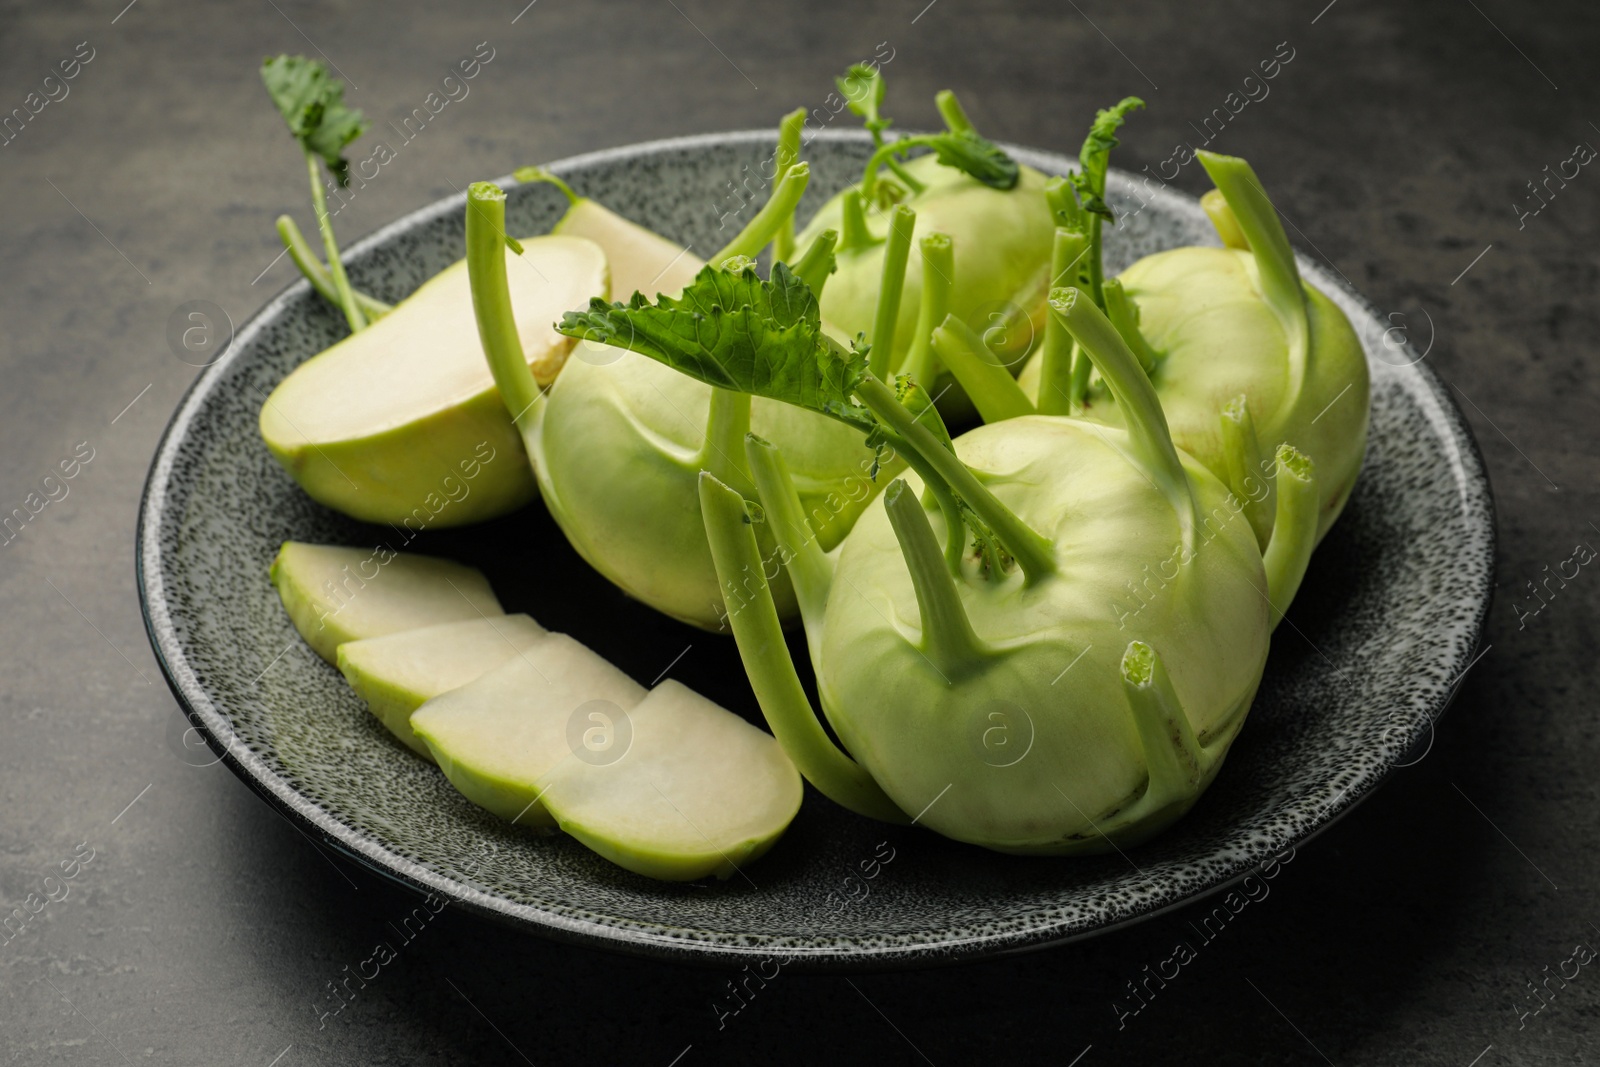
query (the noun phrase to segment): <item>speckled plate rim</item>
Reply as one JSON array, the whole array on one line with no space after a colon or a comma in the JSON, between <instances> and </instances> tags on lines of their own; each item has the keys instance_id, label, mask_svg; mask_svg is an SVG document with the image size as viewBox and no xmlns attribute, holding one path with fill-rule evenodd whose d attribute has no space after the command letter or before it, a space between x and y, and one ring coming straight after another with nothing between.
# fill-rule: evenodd
<instances>
[{"instance_id":1,"label":"speckled plate rim","mask_svg":"<svg viewBox=\"0 0 1600 1067\"><path fill-rule=\"evenodd\" d=\"M644 922L592 922L510 901L412 861L338 819L275 773L236 733L226 713L200 683L178 637L165 594L159 535L167 516L166 498L177 452L211 394L260 331L310 289L303 279L280 291L238 329L225 354L201 372L186 391L158 445L144 486L136 534L136 578L146 632L164 677L183 712L224 764L290 822L364 867L417 893L440 895L478 915L564 941L680 963L730 966L769 956L811 971L936 966L1018 953L1081 940L1143 922L1225 891L1273 856L1307 843L1353 810L1428 740L1478 650L1492 600L1497 536L1493 496L1482 455L1464 417L1441 378L1408 343L1400 348L1414 360L1397 369L1440 440L1451 445L1463 519L1483 537L1487 550L1464 564L1472 569L1478 609L1474 623L1447 652L1450 683L1429 682L1423 689L1431 712L1408 723L1398 757L1347 782L1315 816L1298 822L1275 840L1262 840L1218 863L1221 873L1196 888L1156 895L1123 907L1121 915L1088 928L1046 919L1024 929L963 934L885 945L841 945L836 937L808 945ZM734 144L771 143L772 130L747 130L641 142L567 158L547 165L557 175L651 156ZM459 192L411 212L348 247L345 258L355 259L406 231L465 208L465 195ZM1325 292L1339 292L1380 322L1383 313L1340 276L1297 252L1302 276ZM1062 173L1076 162L1058 154L1006 144L1015 159L1049 173ZM1146 202L1177 214L1197 212L1197 201L1163 186L1140 191ZM819 131L819 141L865 141L860 131ZM1129 184L1133 176L1113 170L1112 181ZM504 188L521 184L508 177L499 180Z\"/></svg>"}]
</instances>

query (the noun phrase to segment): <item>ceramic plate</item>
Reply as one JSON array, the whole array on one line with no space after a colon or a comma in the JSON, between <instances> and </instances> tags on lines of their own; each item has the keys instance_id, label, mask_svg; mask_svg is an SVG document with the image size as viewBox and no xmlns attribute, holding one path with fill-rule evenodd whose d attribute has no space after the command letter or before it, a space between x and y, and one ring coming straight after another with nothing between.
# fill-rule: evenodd
<instances>
[{"instance_id":1,"label":"ceramic plate","mask_svg":"<svg viewBox=\"0 0 1600 1067\"><path fill-rule=\"evenodd\" d=\"M270 456L257 435L258 407L289 371L343 335L343 320L302 281L288 287L239 330L227 352L196 379L161 442L146 486L136 553L148 636L179 704L230 768L313 838L406 885L538 934L661 957L736 963L765 955L816 968L922 965L1032 948L1102 932L1224 888L1279 851L1305 840L1363 799L1430 734L1474 654L1490 597L1494 554L1493 506L1480 455L1446 389L1416 352L1383 332L1390 323L1323 265L1302 258L1301 271L1348 313L1363 338L1372 372L1372 430L1363 472L1343 516L1321 546L1286 623L1279 627L1254 710L1219 777L1187 819L1128 855L1067 859L1013 858L950 842L920 829L888 827L847 813L812 791L787 835L766 858L727 882L667 885L618 870L566 837L538 838L473 808L429 765L394 743L334 670L300 643L268 580L268 565L284 539L398 547L395 530L353 522L310 501ZM485 569L506 607L578 637L646 684L666 673L760 723L731 640L681 626L626 598L583 564L539 504L483 526L424 533L408 548L464 560ZM774 142L770 131L660 141L571 159L551 167L584 193L706 255L735 231L738 212ZM456 195L407 216L349 249L353 283L394 302L464 253L462 199ZM1112 175L1120 225L1107 239L1109 269L1172 245L1217 243L1196 201ZM862 135L819 136L807 150L813 174L802 218L859 174L868 146ZM509 183L508 229L525 235L548 230L565 206L552 187ZM1048 173L1064 173L1066 157L1016 148L1015 157Z\"/></svg>"}]
</instances>

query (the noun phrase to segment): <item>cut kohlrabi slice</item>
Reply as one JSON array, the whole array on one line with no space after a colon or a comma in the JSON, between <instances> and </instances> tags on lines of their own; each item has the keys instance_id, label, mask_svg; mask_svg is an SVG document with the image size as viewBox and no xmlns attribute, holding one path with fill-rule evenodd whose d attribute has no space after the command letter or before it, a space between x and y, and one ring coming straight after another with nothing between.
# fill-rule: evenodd
<instances>
[{"instance_id":1,"label":"cut kohlrabi slice","mask_svg":"<svg viewBox=\"0 0 1600 1067\"><path fill-rule=\"evenodd\" d=\"M470 801L511 822L550 827L555 821L540 800L552 768L575 753L568 734L575 730L580 748L586 731L617 723L647 692L617 667L570 636L552 633L500 666L464 686L434 698L413 713L410 728L422 739L451 783Z\"/></svg>"},{"instance_id":2,"label":"cut kohlrabi slice","mask_svg":"<svg viewBox=\"0 0 1600 1067\"><path fill-rule=\"evenodd\" d=\"M568 758L549 771L543 801L564 831L619 866L653 878L682 881L714 875L725 879L766 852L779 838L798 810L802 796L800 776L773 736L669 678L626 713L630 743L615 759Z\"/></svg>"},{"instance_id":3,"label":"cut kohlrabi slice","mask_svg":"<svg viewBox=\"0 0 1600 1067\"><path fill-rule=\"evenodd\" d=\"M547 631L528 615L494 615L440 624L342 644L337 647L337 665L356 694L396 738L427 759L433 759L427 747L410 729L410 715L427 700L472 681L513 657L522 654L547 635Z\"/></svg>"},{"instance_id":4,"label":"cut kohlrabi slice","mask_svg":"<svg viewBox=\"0 0 1600 1067\"><path fill-rule=\"evenodd\" d=\"M505 614L484 576L478 569L443 559L407 553L397 553L382 544L373 549L291 542L284 543L270 568L270 577L296 629L319 656L335 663L337 647L344 643L443 623Z\"/></svg>"}]
</instances>

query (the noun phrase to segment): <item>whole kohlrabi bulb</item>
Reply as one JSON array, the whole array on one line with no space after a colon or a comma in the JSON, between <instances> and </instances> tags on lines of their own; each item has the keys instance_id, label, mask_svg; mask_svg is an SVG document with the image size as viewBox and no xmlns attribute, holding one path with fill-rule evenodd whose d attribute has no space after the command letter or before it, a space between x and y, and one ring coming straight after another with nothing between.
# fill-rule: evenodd
<instances>
[{"instance_id":1,"label":"whole kohlrabi bulb","mask_svg":"<svg viewBox=\"0 0 1600 1067\"><path fill-rule=\"evenodd\" d=\"M1105 286L1106 307L1128 340L1140 351L1177 445L1195 456L1245 500L1263 543L1270 528L1271 459L1278 445L1288 442L1316 465L1320 497L1319 539L1337 518L1353 488L1365 451L1370 391L1368 366L1362 346L1346 315L1320 291L1302 281L1284 231L1255 174L1243 160L1201 152L1201 158L1226 200L1207 205L1234 241L1248 240L1249 248L1183 247L1146 256ZM1082 417L1119 426L1123 417L1113 392L1097 381L1082 396Z\"/></svg>"},{"instance_id":2,"label":"whole kohlrabi bulb","mask_svg":"<svg viewBox=\"0 0 1600 1067\"><path fill-rule=\"evenodd\" d=\"M1031 167L1020 166L1017 184L1009 190L995 189L926 155L904 165L927 189L901 201L916 210L916 235L946 234L954 250L953 277L949 279L947 311L983 336L997 362L1017 369L1045 320L1054 230L1053 214L1045 195L1046 176ZM866 212L867 241L851 244L846 199L859 194L854 188L832 198L814 216L796 240L801 247L827 228L842 232L837 269L821 298L823 318L845 336L873 335L891 213L885 210ZM923 288L923 261L914 255L909 262L887 368L899 371L915 339ZM948 376L926 383L931 395L945 394L939 405L954 419L970 415L971 407L957 386L945 393Z\"/></svg>"},{"instance_id":3,"label":"whole kohlrabi bulb","mask_svg":"<svg viewBox=\"0 0 1600 1067\"><path fill-rule=\"evenodd\" d=\"M874 451L866 447L859 432L835 420L777 401L749 398L748 426L735 427L727 440L707 444L707 430L714 389L650 359L618 348L580 341L554 387L532 413L524 437L545 503L577 552L626 593L682 621L715 631L724 617L724 596L707 544L696 488L699 471L723 461L749 479L742 438L747 430L780 443L789 457L812 531L823 551L832 550L887 479L875 476ZM774 583L781 616L792 617L795 601L785 581ZM781 571L768 534L762 529L764 559L772 560L765 578L775 580Z\"/></svg>"},{"instance_id":4,"label":"whole kohlrabi bulb","mask_svg":"<svg viewBox=\"0 0 1600 1067\"><path fill-rule=\"evenodd\" d=\"M826 611L820 659L829 720L850 753L901 809L943 835L1007 852L1055 854L1100 850L1146 838L1183 813L1208 783L1245 718L1264 666L1270 629L1266 580L1253 532L1226 488L1190 457L1181 457L1195 509L1188 522L1133 460L1127 432L1034 415L976 429L955 440L956 453L1020 519L1053 543L1056 572L1030 584L1018 572L997 583L974 577L952 583L974 638L962 654L940 653L887 505L869 508L843 543ZM1159 660L1195 744L1149 752L1122 666L1133 641L1148 646ZM1168 797L1151 766L1178 751L1190 759L1188 789Z\"/></svg>"},{"instance_id":5,"label":"whole kohlrabi bulb","mask_svg":"<svg viewBox=\"0 0 1600 1067\"><path fill-rule=\"evenodd\" d=\"M1234 249L1192 247L1158 253L1136 262L1118 277L1139 313L1138 327L1157 358L1150 374L1177 444L1193 454L1220 478L1229 479L1229 450L1219 413L1243 396L1266 462L1280 443L1289 442L1316 464L1321 495L1319 538L1338 517L1354 485L1365 451L1369 403L1369 372L1362 345L1344 313L1316 288L1304 285L1309 347L1305 360L1292 360L1284 331L1262 298L1257 264L1249 252ZM1121 423L1118 408L1102 383L1092 389L1082 415L1112 425ZM1270 469L1250 471L1252 480L1234 487L1243 495L1256 496L1270 484Z\"/></svg>"}]
</instances>

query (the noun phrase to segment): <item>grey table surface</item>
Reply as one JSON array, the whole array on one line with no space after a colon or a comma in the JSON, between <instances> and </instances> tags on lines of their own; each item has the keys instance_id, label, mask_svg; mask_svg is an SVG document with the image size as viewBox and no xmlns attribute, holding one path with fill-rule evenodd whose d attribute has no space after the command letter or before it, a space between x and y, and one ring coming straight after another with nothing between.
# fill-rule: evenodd
<instances>
[{"instance_id":1,"label":"grey table surface","mask_svg":"<svg viewBox=\"0 0 1600 1067\"><path fill-rule=\"evenodd\" d=\"M1592 4L1483 0L1025 4L962 0L740 5L702 0L600 4L547 0L463 4L104 1L0 8L0 114L56 96L0 147L0 509L20 505L65 458L92 449L90 461L0 555L0 910L8 913L77 856L76 874L0 950L0 1061L33 1064L593 1063L846 1062L1532 1064L1593 1062L1600 972L1580 963L1600 943L1595 642L1600 579L1587 568L1543 602L1527 588L1600 534L1596 376L1600 179L1584 171L1531 192L1584 143L1600 144L1593 55L1600 19ZM381 124L408 115L480 41L495 49L492 64L339 217L346 242L421 204L516 165L654 137L766 125L794 105L822 106L832 75L887 43L893 112L904 125L931 124L933 91L955 86L986 133L1020 143L1072 148L1096 107L1133 92L1148 100L1117 159L1124 168L1158 167L1263 59L1292 50L1269 93L1230 118L1214 147L1254 159L1294 226L1293 236L1392 314L1454 388L1486 455L1499 507L1499 586L1483 652L1426 755L1294 860L1270 890L1138 1011L1120 1018L1112 1004L1188 930L1184 912L1083 944L952 970L839 977L784 975L719 1024L727 976L537 941L448 910L337 1017L319 1018L328 983L367 956L403 899L372 876L321 855L222 766L188 766L168 742L182 724L142 633L131 552L140 490L158 435L195 372L168 348L168 317L185 301L211 300L240 323L292 278L270 226L282 210L307 216L302 165L255 75L263 53L320 52L351 81L350 99ZM64 88L43 78L73 56L88 57ZM1199 193L1204 179L1188 166L1176 184Z\"/></svg>"}]
</instances>

